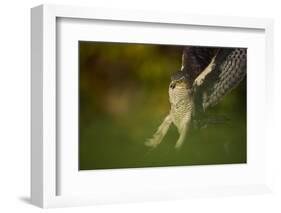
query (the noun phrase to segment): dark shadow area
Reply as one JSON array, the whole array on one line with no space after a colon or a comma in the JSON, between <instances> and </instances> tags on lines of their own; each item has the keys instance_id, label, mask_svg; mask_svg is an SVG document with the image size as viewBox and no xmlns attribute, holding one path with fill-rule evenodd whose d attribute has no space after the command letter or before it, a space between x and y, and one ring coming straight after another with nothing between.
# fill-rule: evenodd
<instances>
[{"instance_id":1,"label":"dark shadow area","mask_svg":"<svg viewBox=\"0 0 281 213\"><path fill-rule=\"evenodd\" d=\"M19 200L23 202L24 203L29 204L33 204L31 202L31 198L30 197L22 196L23 197L19 197Z\"/></svg>"}]
</instances>

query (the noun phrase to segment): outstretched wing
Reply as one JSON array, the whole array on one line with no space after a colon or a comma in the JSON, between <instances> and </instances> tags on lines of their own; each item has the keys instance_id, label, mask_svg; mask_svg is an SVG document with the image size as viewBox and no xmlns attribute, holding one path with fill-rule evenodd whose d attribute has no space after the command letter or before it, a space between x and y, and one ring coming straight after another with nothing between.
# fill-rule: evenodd
<instances>
[{"instance_id":1,"label":"outstretched wing","mask_svg":"<svg viewBox=\"0 0 281 213\"><path fill-rule=\"evenodd\" d=\"M218 49L218 48L195 47L190 46L186 46L183 50L182 59L182 65L181 70L176 73L172 76L172 80L176 80L184 76L187 81L189 86L192 87L192 85L194 81L200 74L210 63L212 59L216 53Z\"/></svg>"},{"instance_id":2,"label":"outstretched wing","mask_svg":"<svg viewBox=\"0 0 281 213\"><path fill-rule=\"evenodd\" d=\"M193 87L194 94L195 104L197 108L201 108L204 110L209 107L217 104L220 100L240 83L244 78L246 74L247 58L247 48L219 48L212 58L210 62L207 67L203 70L201 70L201 73L194 79L192 89Z\"/></svg>"}]
</instances>

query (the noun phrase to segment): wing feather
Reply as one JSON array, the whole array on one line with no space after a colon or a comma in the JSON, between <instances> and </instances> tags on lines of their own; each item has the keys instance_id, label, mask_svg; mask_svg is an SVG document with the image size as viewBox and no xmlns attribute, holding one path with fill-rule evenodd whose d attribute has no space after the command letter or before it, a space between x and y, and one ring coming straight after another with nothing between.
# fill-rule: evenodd
<instances>
[{"instance_id":1,"label":"wing feather","mask_svg":"<svg viewBox=\"0 0 281 213\"><path fill-rule=\"evenodd\" d=\"M216 52L218 48L198 47L197 47L188 46L183 49L182 62L182 66L181 70L184 74L186 78L192 86L193 82L204 69L209 65Z\"/></svg>"},{"instance_id":2,"label":"wing feather","mask_svg":"<svg viewBox=\"0 0 281 213\"><path fill-rule=\"evenodd\" d=\"M247 48L220 48L214 56L211 61L207 68L209 67L208 72L202 71L195 79L193 83L193 87L195 99L195 104L204 110L211 106L215 106L219 101L239 84L244 78L246 74L247 54Z\"/></svg>"}]
</instances>

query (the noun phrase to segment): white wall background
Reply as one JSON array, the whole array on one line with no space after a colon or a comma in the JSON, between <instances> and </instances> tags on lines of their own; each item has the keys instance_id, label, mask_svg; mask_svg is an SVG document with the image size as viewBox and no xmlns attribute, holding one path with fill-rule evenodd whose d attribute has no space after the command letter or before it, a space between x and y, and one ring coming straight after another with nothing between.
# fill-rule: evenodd
<instances>
[{"instance_id":1,"label":"white wall background","mask_svg":"<svg viewBox=\"0 0 281 213\"><path fill-rule=\"evenodd\" d=\"M77 2L73 0L40 1L36 0L10 0L1 2L0 23L1 28L0 37L0 61L1 65L0 90L1 95L0 114L0 141L1 145L0 154L0 212L37 212L41 210L29 204L29 198L30 158L29 154L30 144L30 8L43 3L67 4L85 6L91 6L146 10L177 13L182 12L196 14L209 14L239 16L264 17L274 18L275 22L275 83L275 89L274 93L275 99L275 122L277 126L281 118L279 110L281 106L281 51L281 7L276 0L262 0L258 1L236 0L229 1L223 0L183 0L162 1L142 0L137 1L121 0L105 0L101 1L93 0L81 0ZM271 142L272 169L274 169L275 192L271 195L247 196L203 199L194 199L179 201L148 203L128 204L110 205L64 209L47 210L47 211L58 212L65 211L74 212L78 211L89 212L166 212L275 212L281 212L281 163L281 140L277 130L275 140Z\"/></svg>"}]
</instances>

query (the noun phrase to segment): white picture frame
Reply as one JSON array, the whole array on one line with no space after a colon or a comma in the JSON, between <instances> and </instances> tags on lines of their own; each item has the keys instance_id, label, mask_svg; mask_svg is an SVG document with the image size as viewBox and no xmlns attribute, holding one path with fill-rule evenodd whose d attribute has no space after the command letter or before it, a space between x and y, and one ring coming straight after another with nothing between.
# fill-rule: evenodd
<instances>
[{"instance_id":1,"label":"white picture frame","mask_svg":"<svg viewBox=\"0 0 281 213\"><path fill-rule=\"evenodd\" d=\"M43 5L31 9L31 21L32 29L31 33L32 75L32 109L31 178L31 199L32 203L43 208L82 205L89 205L97 203L104 203L153 200L175 199L187 197L263 193L271 191L271 175L269 161L266 161L266 153L264 148L270 145L271 118L272 98L269 92L273 86L270 82L273 77L273 21L269 19L246 18L236 17L223 17L181 14L165 14L142 11L127 11L107 9L66 6ZM67 179L59 177L65 166L62 162L59 149L57 142L58 138L57 126L58 116L58 90L61 80L71 82L67 78L58 80L57 75L58 64L59 34L61 30L59 22L63 20L98 20L102 22L110 21L118 24L117 28L126 23L135 23L152 24L156 26L163 26L167 29L171 28L193 26L202 28L221 29L231 32L235 30L255 30L262 33L262 37L257 42L264 41L261 55L264 66L261 70L261 77L251 77L252 82L261 82L264 86L259 87L259 91L264 95L262 100L268 104L260 106L259 112L263 112L267 109L267 117L261 117L262 123L255 128L260 129L264 127L265 131L258 131L263 140L258 149L250 149L250 152L258 152L255 162L262 162L262 166L253 168L247 167L243 168L232 166L226 168L210 167L203 167L203 169L189 169L185 167L171 168L154 168L137 170L133 169L118 171L103 171L104 174L99 177L100 184L104 186L97 190L95 195L85 193L85 188L79 193L70 193L84 186L78 184L84 180L89 181L95 174L90 174L79 179L72 178L71 174L66 172L64 176L69 175ZM245 181L235 181L236 177L224 176L227 181L222 180L214 185L202 184L198 178L201 175L211 174L212 171L231 174L237 171L241 176L246 172ZM144 177L159 175L165 176L166 172L174 174L159 182L148 195L145 191L149 190L143 185L150 180ZM119 180L122 186L127 183L129 189L123 191L119 188L114 189L114 185L101 182L109 173L113 180ZM185 180L179 180L180 184L176 185L177 177L185 177L192 173L198 173L194 176L193 189L188 185L183 185ZM130 176L138 176L139 180L144 179L138 188L137 184L128 180ZM66 193L60 193L60 187L65 183ZM254 180L251 172L259 177ZM184 41L179 41L175 44L184 44ZM75 163L71 162L71 166L75 169ZM94 190L98 186L93 186L89 189ZM159 38L159 43L166 43ZM74 33L70 37L76 39L72 36L79 35ZM128 41L129 38L124 37L124 41ZM158 41L151 39L151 43ZM139 188L143 186L143 193ZM172 183L167 183L168 178ZM77 180L77 184L72 181ZM104 184L108 184L107 189ZM226 40L223 44L227 45ZM106 39L110 41L111 37ZM237 43L228 43L232 45Z\"/></svg>"}]
</instances>

